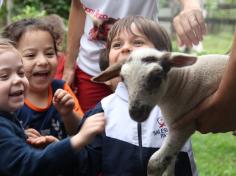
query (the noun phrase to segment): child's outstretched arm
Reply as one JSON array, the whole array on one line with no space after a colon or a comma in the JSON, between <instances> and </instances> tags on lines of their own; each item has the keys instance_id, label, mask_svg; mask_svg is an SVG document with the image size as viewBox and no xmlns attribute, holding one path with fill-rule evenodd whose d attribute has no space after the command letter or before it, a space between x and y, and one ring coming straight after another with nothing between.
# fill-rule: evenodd
<instances>
[{"instance_id":1,"label":"child's outstretched arm","mask_svg":"<svg viewBox=\"0 0 236 176\"><path fill-rule=\"evenodd\" d=\"M53 99L53 104L60 114L64 123L66 130L69 135L72 135L76 133L77 131L78 124L80 117L78 117L78 113L74 112L74 100L72 96L67 91L62 89L58 89L55 93Z\"/></svg>"},{"instance_id":2,"label":"child's outstretched arm","mask_svg":"<svg viewBox=\"0 0 236 176\"><path fill-rule=\"evenodd\" d=\"M100 113L93 115L85 120L85 121L81 129L78 134L72 137L71 138L71 143L72 147L77 149L78 150L79 150L85 146L85 145L89 144L94 137L98 134L104 131L105 125L105 120L104 113Z\"/></svg>"},{"instance_id":3,"label":"child's outstretched arm","mask_svg":"<svg viewBox=\"0 0 236 176\"><path fill-rule=\"evenodd\" d=\"M77 165L78 160L82 159L82 163L87 157L82 155L88 150L84 146L91 141L95 135L104 131L105 123L105 119L103 114L97 114L93 116L93 117L86 119L79 133L72 137L64 139L58 142L53 143L49 145L43 149L36 149L30 145L27 144L24 137L24 131L14 122L10 121L4 117L0 116L0 140L1 138L0 147L1 154L0 161L0 175L67 175L72 175L76 169L77 170L80 165Z\"/></svg>"}]
</instances>

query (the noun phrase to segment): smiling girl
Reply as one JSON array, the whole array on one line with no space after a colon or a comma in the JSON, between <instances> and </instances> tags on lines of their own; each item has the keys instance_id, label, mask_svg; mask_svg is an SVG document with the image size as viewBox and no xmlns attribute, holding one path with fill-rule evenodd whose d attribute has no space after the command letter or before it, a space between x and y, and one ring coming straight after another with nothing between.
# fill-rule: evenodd
<instances>
[{"instance_id":1,"label":"smiling girl","mask_svg":"<svg viewBox=\"0 0 236 176\"><path fill-rule=\"evenodd\" d=\"M15 46L22 55L25 74L29 82L29 88L24 102L24 106L17 113L18 118L20 119L25 129L26 128L33 128L39 131L43 135L52 135L60 139L65 138L69 134L75 134L78 119L82 116L82 112L75 96L68 85L64 81L58 80L54 80L55 72L56 74L57 62L56 33L52 31L52 26L48 25L37 19L24 19L11 24L4 29L3 36L15 42ZM69 100L74 99L75 105ZM59 99L61 103L58 103Z\"/></svg>"}]
</instances>

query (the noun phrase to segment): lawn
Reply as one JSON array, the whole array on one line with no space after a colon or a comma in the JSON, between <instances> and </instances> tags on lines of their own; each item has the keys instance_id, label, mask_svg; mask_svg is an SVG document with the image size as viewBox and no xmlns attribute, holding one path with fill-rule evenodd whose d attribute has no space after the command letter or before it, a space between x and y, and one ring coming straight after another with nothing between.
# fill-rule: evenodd
<instances>
[{"instance_id":1,"label":"lawn","mask_svg":"<svg viewBox=\"0 0 236 176\"><path fill-rule=\"evenodd\" d=\"M218 134L204 134L204 135L197 132L192 137L194 155L196 160L197 166L199 172L199 176L235 176L236 174L236 136L233 136L232 133Z\"/></svg>"},{"instance_id":2,"label":"lawn","mask_svg":"<svg viewBox=\"0 0 236 176\"><path fill-rule=\"evenodd\" d=\"M206 35L203 41L204 51L204 53L208 53L210 54L212 53L223 54L229 51L232 43L233 37L233 33L227 33L221 32L223 33L212 34Z\"/></svg>"}]
</instances>

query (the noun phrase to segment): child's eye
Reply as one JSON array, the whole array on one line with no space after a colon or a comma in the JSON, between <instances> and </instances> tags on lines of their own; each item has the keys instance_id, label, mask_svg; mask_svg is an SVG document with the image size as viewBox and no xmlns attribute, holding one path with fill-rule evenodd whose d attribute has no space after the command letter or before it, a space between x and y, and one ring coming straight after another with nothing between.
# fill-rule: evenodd
<instances>
[{"instance_id":1,"label":"child's eye","mask_svg":"<svg viewBox=\"0 0 236 176\"><path fill-rule=\"evenodd\" d=\"M55 56L55 52L51 51L49 52L47 52L46 55L47 57L51 58Z\"/></svg>"},{"instance_id":2,"label":"child's eye","mask_svg":"<svg viewBox=\"0 0 236 176\"><path fill-rule=\"evenodd\" d=\"M54 53L48 53L45 55L50 56L54 56L56 54Z\"/></svg>"},{"instance_id":3,"label":"child's eye","mask_svg":"<svg viewBox=\"0 0 236 176\"><path fill-rule=\"evenodd\" d=\"M0 75L0 80L3 81L8 79L9 77L9 75L7 74L4 74Z\"/></svg>"},{"instance_id":4,"label":"child's eye","mask_svg":"<svg viewBox=\"0 0 236 176\"><path fill-rule=\"evenodd\" d=\"M134 43L136 46L140 46L144 44L145 43L141 40L135 40Z\"/></svg>"},{"instance_id":5,"label":"child's eye","mask_svg":"<svg viewBox=\"0 0 236 176\"><path fill-rule=\"evenodd\" d=\"M30 53L28 54L23 55L23 57L30 59L34 58L35 56L35 54Z\"/></svg>"},{"instance_id":6,"label":"child's eye","mask_svg":"<svg viewBox=\"0 0 236 176\"><path fill-rule=\"evenodd\" d=\"M121 43L119 42L115 42L117 43L113 43L111 46L111 48L117 49L121 47Z\"/></svg>"}]
</instances>

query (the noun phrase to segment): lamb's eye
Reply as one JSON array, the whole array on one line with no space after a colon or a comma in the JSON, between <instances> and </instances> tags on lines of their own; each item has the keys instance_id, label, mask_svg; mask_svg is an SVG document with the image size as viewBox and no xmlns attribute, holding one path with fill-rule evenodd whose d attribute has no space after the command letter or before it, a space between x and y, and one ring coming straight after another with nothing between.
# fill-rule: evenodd
<instances>
[{"instance_id":1,"label":"lamb's eye","mask_svg":"<svg viewBox=\"0 0 236 176\"><path fill-rule=\"evenodd\" d=\"M142 62L147 63L151 63L156 62L159 60L155 57L144 57L146 58L142 58Z\"/></svg>"},{"instance_id":2,"label":"lamb's eye","mask_svg":"<svg viewBox=\"0 0 236 176\"><path fill-rule=\"evenodd\" d=\"M151 94L152 92L152 90L156 90L157 87L159 87L163 78L163 71L159 70L154 70L147 76L146 81L147 81L146 84L146 88Z\"/></svg>"},{"instance_id":3,"label":"lamb's eye","mask_svg":"<svg viewBox=\"0 0 236 176\"><path fill-rule=\"evenodd\" d=\"M161 83L162 77L161 75L149 75L148 79L146 80L148 80L148 84L151 85L155 84L153 85L159 85Z\"/></svg>"}]
</instances>

